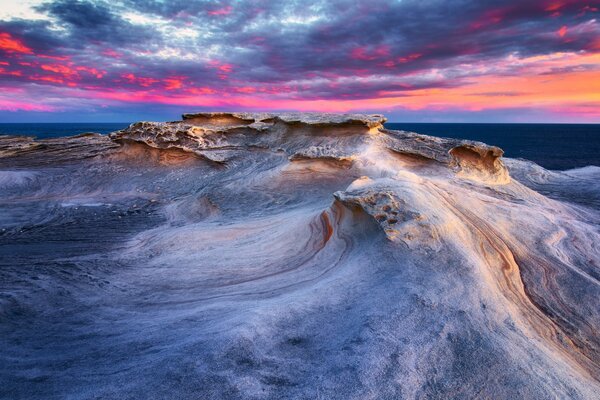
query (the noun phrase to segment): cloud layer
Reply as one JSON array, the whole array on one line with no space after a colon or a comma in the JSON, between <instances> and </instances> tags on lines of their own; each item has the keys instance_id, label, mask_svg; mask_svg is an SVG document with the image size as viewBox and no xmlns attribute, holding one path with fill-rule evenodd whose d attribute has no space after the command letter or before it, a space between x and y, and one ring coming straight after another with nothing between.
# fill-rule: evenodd
<instances>
[{"instance_id":1,"label":"cloud layer","mask_svg":"<svg viewBox=\"0 0 600 400\"><path fill-rule=\"evenodd\" d=\"M59 0L35 3L25 7L14 1L0 22L0 117L6 121L24 118L86 120L133 120L141 117L174 118L178 112L211 109L358 111L383 111L397 120L526 120L600 122L600 1L544 1L514 0L502 1L374 0L367 2L345 1L164 1L121 0L111 1Z\"/></svg>"}]
</instances>

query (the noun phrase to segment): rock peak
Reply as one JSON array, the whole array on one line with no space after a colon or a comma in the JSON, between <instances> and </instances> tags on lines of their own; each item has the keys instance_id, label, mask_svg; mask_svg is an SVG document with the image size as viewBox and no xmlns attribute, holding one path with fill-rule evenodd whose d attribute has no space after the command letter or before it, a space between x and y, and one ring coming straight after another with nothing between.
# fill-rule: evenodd
<instances>
[{"instance_id":1,"label":"rock peak","mask_svg":"<svg viewBox=\"0 0 600 400\"><path fill-rule=\"evenodd\" d=\"M285 112L281 113L261 112L201 112L197 113L186 113L181 116L185 122L204 123L212 125L225 125L236 124L247 125L255 123L265 123L274 122L278 120L288 123L299 123L311 125L361 124L371 128L382 126L387 120L382 114L359 114L337 113L299 112Z\"/></svg>"}]
</instances>

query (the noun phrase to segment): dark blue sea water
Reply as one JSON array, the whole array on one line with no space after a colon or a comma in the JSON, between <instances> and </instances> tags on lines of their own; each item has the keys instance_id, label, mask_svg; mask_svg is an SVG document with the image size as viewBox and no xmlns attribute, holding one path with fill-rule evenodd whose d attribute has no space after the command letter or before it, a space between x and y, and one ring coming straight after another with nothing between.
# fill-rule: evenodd
<instances>
[{"instance_id":1,"label":"dark blue sea water","mask_svg":"<svg viewBox=\"0 0 600 400\"><path fill-rule=\"evenodd\" d=\"M78 134L91 132L105 134L128 127L130 123L126 122L121 123L0 123L0 134L22 135L29 136L34 136L41 139L78 135Z\"/></svg>"},{"instance_id":2,"label":"dark blue sea water","mask_svg":"<svg viewBox=\"0 0 600 400\"><path fill-rule=\"evenodd\" d=\"M600 166L600 124L492 124L470 123L386 123L387 128L406 130L435 136L470 139L480 141L501 147L507 157L529 159L548 169L562 170L593 165ZM95 132L104 134L127 127L129 122L117 123L24 123L0 124L0 134L30 135L40 138L49 138L75 135L87 132Z\"/></svg>"},{"instance_id":3,"label":"dark blue sea water","mask_svg":"<svg viewBox=\"0 0 600 400\"><path fill-rule=\"evenodd\" d=\"M533 161L547 169L562 170L584 167L591 165L600 166L600 124L495 124L473 123L386 123L386 128L411 131L435 136L468 139L479 141L502 148L505 152L505 156L513 158L524 158Z\"/></svg>"}]
</instances>

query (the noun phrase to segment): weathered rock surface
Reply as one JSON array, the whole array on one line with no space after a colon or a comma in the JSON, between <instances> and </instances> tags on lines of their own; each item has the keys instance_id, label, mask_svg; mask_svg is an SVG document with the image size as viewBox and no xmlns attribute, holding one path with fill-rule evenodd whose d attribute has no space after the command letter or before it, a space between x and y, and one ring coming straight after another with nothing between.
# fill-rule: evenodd
<instances>
[{"instance_id":1,"label":"weathered rock surface","mask_svg":"<svg viewBox=\"0 0 600 400\"><path fill-rule=\"evenodd\" d=\"M380 115L300 113L274 114L267 113L199 113L183 115L183 121L162 123L150 122L133 123L129 128L110 135L117 142L140 142L158 149L178 149L195 154L215 162L224 162L235 153L226 151L260 147L274 149L281 148L287 152L291 160L323 158L350 161L356 153L361 151L361 146L375 145L403 155L418 156L449 165L464 177L500 184L508 183L510 178L501 160L502 150L496 147L471 141L430 137L409 132L385 130L382 124L387 120Z\"/></svg>"},{"instance_id":2,"label":"weathered rock surface","mask_svg":"<svg viewBox=\"0 0 600 400\"><path fill-rule=\"evenodd\" d=\"M140 122L108 136L94 135L48 140L0 136L0 398L245 398L470 398L593 399L600 393L600 191L597 168L553 173L527 161L503 159L501 149L478 142L439 138L383 128L384 116L352 114L194 113L174 122Z\"/></svg>"}]
</instances>

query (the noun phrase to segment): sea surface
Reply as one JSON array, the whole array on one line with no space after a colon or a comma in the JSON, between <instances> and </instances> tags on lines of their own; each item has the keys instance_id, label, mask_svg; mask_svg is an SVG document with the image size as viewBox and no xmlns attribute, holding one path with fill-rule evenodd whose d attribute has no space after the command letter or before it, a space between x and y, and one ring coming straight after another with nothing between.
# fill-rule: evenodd
<instances>
[{"instance_id":1,"label":"sea surface","mask_svg":"<svg viewBox=\"0 0 600 400\"><path fill-rule=\"evenodd\" d=\"M131 123L127 122L122 122L118 123L0 123L0 134L17 135L32 136L42 139L71 136L91 132L103 134L107 134L114 131L126 128Z\"/></svg>"},{"instance_id":2,"label":"sea surface","mask_svg":"<svg viewBox=\"0 0 600 400\"><path fill-rule=\"evenodd\" d=\"M387 123L386 128L411 131L434 136L460 138L474 140L501 147L505 152L505 156L513 158L523 158L533 161L547 169L558 170L565 170L593 165L600 166L600 124L511 124L457 123ZM104 134L127 127L129 122L116 123L0 123L0 134L26 135L41 138L51 138L75 135L88 132L94 132Z\"/></svg>"},{"instance_id":3,"label":"sea surface","mask_svg":"<svg viewBox=\"0 0 600 400\"><path fill-rule=\"evenodd\" d=\"M533 161L547 169L556 170L564 170L584 167L592 165L600 166L600 124L500 124L468 123L387 123L386 127L390 129L411 131L434 136L468 139L479 141L502 148L505 152L506 157L527 159Z\"/></svg>"}]
</instances>

